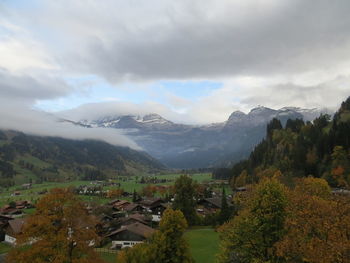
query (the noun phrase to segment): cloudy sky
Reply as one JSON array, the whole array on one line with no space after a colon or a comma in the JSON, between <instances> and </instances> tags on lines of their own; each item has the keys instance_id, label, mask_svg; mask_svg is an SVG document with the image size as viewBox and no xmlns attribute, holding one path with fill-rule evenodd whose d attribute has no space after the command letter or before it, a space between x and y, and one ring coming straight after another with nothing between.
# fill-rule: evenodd
<instances>
[{"instance_id":1,"label":"cloudy sky","mask_svg":"<svg viewBox=\"0 0 350 263\"><path fill-rule=\"evenodd\" d=\"M350 2L346 0L320 0L316 1L294 0L205 0L142 0L0 0L0 127L31 127L32 131L45 133L45 121L50 114L68 114L73 118L93 118L100 114L143 113L156 112L173 121L198 124L223 121L235 110L247 111L258 105L276 108L287 106L330 108L335 109L350 93ZM60 129L48 131L49 134L61 133ZM34 127L33 121L38 119L41 124Z\"/></svg>"}]
</instances>

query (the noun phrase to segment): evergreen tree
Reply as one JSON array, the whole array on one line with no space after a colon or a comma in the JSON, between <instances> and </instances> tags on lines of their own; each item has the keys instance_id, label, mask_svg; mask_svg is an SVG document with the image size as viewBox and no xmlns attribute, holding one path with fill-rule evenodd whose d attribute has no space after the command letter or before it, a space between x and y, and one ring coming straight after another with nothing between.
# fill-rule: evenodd
<instances>
[{"instance_id":1,"label":"evergreen tree","mask_svg":"<svg viewBox=\"0 0 350 263\"><path fill-rule=\"evenodd\" d=\"M137 194L135 188L133 192L132 202L136 202L138 199Z\"/></svg>"},{"instance_id":2,"label":"evergreen tree","mask_svg":"<svg viewBox=\"0 0 350 263\"><path fill-rule=\"evenodd\" d=\"M174 209L178 209L183 213L188 223L191 225L195 224L197 220L197 216L195 211L196 201L196 183L189 176L185 175L181 175L175 182L174 189L175 196L173 206Z\"/></svg>"},{"instance_id":3,"label":"evergreen tree","mask_svg":"<svg viewBox=\"0 0 350 263\"><path fill-rule=\"evenodd\" d=\"M224 186L222 188L222 193L221 208L219 216L219 223L222 224L229 220L229 219L231 215L231 210L227 202L227 199Z\"/></svg>"}]
</instances>

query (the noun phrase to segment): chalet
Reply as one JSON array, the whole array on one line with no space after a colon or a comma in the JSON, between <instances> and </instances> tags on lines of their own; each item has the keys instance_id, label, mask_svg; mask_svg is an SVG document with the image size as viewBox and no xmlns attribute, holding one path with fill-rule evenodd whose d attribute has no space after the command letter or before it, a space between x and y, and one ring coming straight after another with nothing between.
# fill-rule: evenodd
<instances>
[{"instance_id":1,"label":"chalet","mask_svg":"<svg viewBox=\"0 0 350 263\"><path fill-rule=\"evenodd\" d=\"M22 184L21 187L23 190L27 190L31 188L32 186L32 184L30 183L26 183L28 184Z\"/></svg>"},{"instance_id":2,"label":"chalet","mask_svg":"<svg viewBox=\"0 0 350 263\"><path fill-rule=\"evenodd\" d=\"M14 207L8 206L10 205L5 205L4 207L0 209L1 214L12 217L18 217L23 215L22 211L21 210Z\"/></svg>"},{"instance_id":3,"label":"chalet","mask_svg":"<svg viewBox=\"0 0 350 263\"><path fill-rule=\"evenodd\" d=\"M152 228L146 225L139 223L133 223L135 224L126 225L115 231L106 236L112 240L112 248L120 249L128 247L132 247L136 244L141 243L143 243L145 239L152 235L155 230Z\"/></svg>"},{"instance_id":4,"label":"chalet","mask_svg":"<svg viewBox=\"0 0 350 263\"><path fill-rule=\"evenodd\" d=\"M113 200L109 202L108 201L108 205L112 206L116 203L122 201L119 199L115 199Z\"/></svg>"},{"instance_id":5,"label":"chalet","mask_svg":"<svg viewBox=\"0 0 350 263\"><path fill-rule=\"evenodd\" d=\"M142 212L144 209L142 205L134 203L131 203L129 204L124 207L124 211L128 212L129 213L138 212Z\"/></svg>"},{"instance_id":6,"label":"chalet","mask_svg":"<svg viewBox=\"0 0 350 263\"><path fill-rule=\"evenodd\" d=\"M162 199L158 198L148 198L150 199L145 199L140 201L139 204L149 209L152 207L159 205L165 202Z\"/></svg>"},{"instance_id":7,"label":"chalet","mask_svg":"<svg viewBox=\"0 0 350 263\"><path fill-rule=\"evenodd\" d=\"M126 216L126 212L124 211L115 211L117 212L113 212L112 215L113 218L121 218Z\"/></svg>"},{"instance_id":8,"label":"chalet","mask_svg":"<svg viewBox=\"0 0 350 263\"><path fill-rule=\"evenodd\" d=\"M16 238L15 236L21 233L22 228L25 222L25 220L21 218L19 218L12 220L8 221L8 223L6 227L4 228L5 236L5 242L12 244L15 244L16 240Z\"/></svg>"},{"instance_id":9,"label":"chalet","mask_svg":"<svg viewBox=\"0 0 350 263\"><path fill-rule=\"evenodd\" d=\"M23 201L16 201L16 208L19 209L34 208L34 205L30 202L26 200L21 200Z\"/></svg>"},{"instance_id":10,"label":"chalet","mask_svg":"<svg viewBox=\"0 0 350 263\"><path fill-rule=\"evenodd\" d=\"M119 211L124 211L124 208L130 204L130 202L126 200L114 200L114 201L107 203L112 206L114 210Z\"/></svg>"},{"instance_id":11,"label":"chalet","mask_svg":"<svg viewBox=\"0 0 350 263\"><path fill-rule=\"evenodd\" d=\"M334 195L350 195L350 191L345 189L339 188L336 188L332 189L331 193Z\"/></svg>"},{"instance_id":12,"label":"chalet","mask_svg":"<svg viewBox=\"0 0 350 263\"><path fill-rule=\"evenodd\" d=\"M127 217L123 218L121 221L121 225L128 225L136 223L140 223L146 225L148 225L147 219L144 215L140 214L132 214Z\"/></svg>"},{"instance_id":13,"label":"chalet","mask_svg":"<svg viewBox=\"0 0 350 263\"><path fill-rule=\"evenodd\" d=\"M5 234L4 230L10 220L13 220L13 218L8 216L2 215L0 215L0 241L4 241L5 239Z\"/></svg>"},{"instance_id":14,"label":"chalet","mask_svg":"<svg viewBox=\"0 0 350 263\"><path fill-rule=\"evenodd\" d=\"M165 210L169 207L169 204L161 203L156 203L156 204L150 207L149 209L151 210L152 214L153 215L157 215L161 216Z\"/></svg>"},{"instance_id":15,"label":"chalet","mask_svg":"<svg viewBox=\"0 0 350 263\"><path fill-rule=\"evenodd\" d=\"M216 197L212 198L208 198L202 199L197 203L207 209L213 209L218 210L216 209L221 209L221 198Z\"/></svg>"}]
</instances>

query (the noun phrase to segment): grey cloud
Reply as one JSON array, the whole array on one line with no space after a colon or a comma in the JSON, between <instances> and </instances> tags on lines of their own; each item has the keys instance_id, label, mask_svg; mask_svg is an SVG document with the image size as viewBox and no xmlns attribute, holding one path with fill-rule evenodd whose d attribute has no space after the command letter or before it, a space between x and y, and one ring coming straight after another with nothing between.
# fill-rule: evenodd
<instances>
[{"instance_id":1,"label":"grey cloud","mask_svg":"<svg viewBox=\"0 0 350 263\"><path fill-rule=\"evenodd\" d=\"M316 1L248 1L246 5L228 1L185 1L174 4L170 1L147 1L147 4L138 4L134 1L124 5L123 1L91 2L85 5L85 1L77 1L67 16L64 1L60 2L61 7L57 8L57 4L45 4L40 21L44 20L62 34L62 43L67 41L64 37L74 39L75 46L66 47L67 54L61 54L65 65L75 70L98 74L112 81L130 80L160 79L215 78L242 75L260 75L291 74L337 66L342 62L350 60L350 17L348 13L350 2L345 0L331 2L326 0ZM95 24L88 18L93 12ZM64 21L61 26L57 21L58 17ZM86 28L91 24L91 32ZM52 12L59 12L55 16Z\"/></svg>"},{"instance_id":2,"label":"grey cloud","mask_svg":"<svg viewBox=\"0 0 350 263\"><path fill-rule=\"evenodd\" d=\"M252 106L253 105L263 105L278 108L278 107L291 106L324 108L328 108L332 110L337 110L343 100L350 96L350 76L338 76L337 78L315 85L299 85L292 83L284 83L260 88L259 91L253 89L247 90L241 102L244 105Z\"/></svg>"},{"instance_id":3,"label":"grey cloud","mask_svg":"<svg viewBox=\"0 0 350 263\"><path fill-rule=\"evenodd\" d=\"M13 100L23 99L31 101L38 99L51 99L63 96L68 94L72 89L61 79L57 77L50 77L48 74L47 76L35 77L28 75L16 75L4 70L0 70L0 92L2 97L6 97Z\"/></svg>"}]
</instances>

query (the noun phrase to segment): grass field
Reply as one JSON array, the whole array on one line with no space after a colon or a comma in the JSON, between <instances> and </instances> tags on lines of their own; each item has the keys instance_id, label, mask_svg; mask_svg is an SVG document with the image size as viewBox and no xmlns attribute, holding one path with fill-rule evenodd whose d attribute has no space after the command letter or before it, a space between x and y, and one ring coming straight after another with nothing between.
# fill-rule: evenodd
<instances>
[{"instance_id":1,"label":"grass field","mask_svg":"<svg viewBox=\"0 0 350 263\"><path fill-rule=\"evenodd\" d=\"M109 253L100 253L101 258L107 263L116 263L116 260L117 254Z\"/></svg>"},{"instance_id":2,"label":"grass field","mask_svg":"<svg viewBox=\"0 0 350 263\"><path fill-rule=\"evenodd\" d=\"M0 245L0 254L3 254L8 252L11 248L11 246L5 243L1 242Z\"/></svg>"},{"instance_id":3,"label":"grass field","mask_svg":"<svg viewBox=\"0 0 350 263\"><path fill-rule=\"evenodd\" d=\"M219 250L219 242L218 233L213 230L215 229L207 228L201 229L191 229L185 233L185 238L188 240L193 258L194 258L196 263L215 263L215 257Z\"/></svg>"},{"instance_id":4,"label":"grass field","mask_svg":"<svg viewBox=\"0 0 350 263\"><path fill-rule=\"evenodd\" d=\"M46 189L70 187L71 186L89 185L91 181L72 181L70 182L61 183L57 182L48 182L40 184L33 184L32 188L27 190L20 190L19 186L10 187L9 189L3 190L0 194L0 207L12 201L26 200L34 202L41 197L38 192ZM136 181L141 179L141 176L129 176L131 177L126 177L121 180L114 180L121 184L121 188L128 192L138 191L142 189L147 184L141 184ZM163 175L157 175L151 177L156 177L160 179L166 179L170 181L157 185L170 185L174 184L174 180L182 174L165 174ZM201 174L194 174L190 176L198 182L209 182L211 179L211 174L207 173ZM83 200L88 201L99 203L106 203L108 199L102 197L96 196L80 196ZM21 191L21 195L15 196L10 195L17 190ZM105 187L104 190L110 189L116 187ZM45 165L43 162L41 165Z\"/></svg>"},{"instance_id":5,"label":"grass field","mask_svg":"<svg viewBox=\"0 0 350 263\"><path fill-rule=\"evenodd\" d=\"M215 229L209 228L200 228L196 229L190 229L185 233L185 237L189 243L191 253L196 263L215 263L215 257L219 250L219 242L218 233L213 230ZM102 259L106 261L106 263L111 263L116 262L116 254L100 253Z\"/></svg>"}]
</instances>

